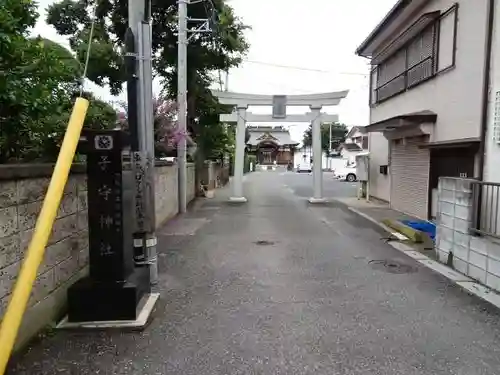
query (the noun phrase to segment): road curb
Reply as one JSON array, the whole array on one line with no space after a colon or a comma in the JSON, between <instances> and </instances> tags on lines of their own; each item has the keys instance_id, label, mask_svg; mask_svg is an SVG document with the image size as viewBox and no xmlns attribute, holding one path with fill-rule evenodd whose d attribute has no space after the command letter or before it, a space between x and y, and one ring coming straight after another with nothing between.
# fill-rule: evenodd
<instances>
[{"instance_id":1,"label":"road curb","mask_svg":"<svg viewBox=\"0 0 500 375\"><path fill-rule=\"evenodd\" d=\"M417 251L412 247L401 242L395 241L391 241L387 243L395 249L412 258L425 267L443 276L470 294L474 295L500 309L500 295L487 287L443 264L434 260L423 254ZM398 238L399 238L392 229L366 214L355 208L346 205L350 211L360 216L373 223L385 231Z\"/></svg>"},{"instance_id":2,"label":"road curb","mask_svg":"<svg viewBox=\"0 0 500 375\"><path fill-rule=\"evenodd\" d=\"M347 208L351 211L364 218L370 221L376 225L380 227L385 231L391 234L391 235L399 240L408 240L408 238L400 233L396 231L395 231L389 227L357 209L356 208L347 206Z\"/></svg>"}]
</instances>

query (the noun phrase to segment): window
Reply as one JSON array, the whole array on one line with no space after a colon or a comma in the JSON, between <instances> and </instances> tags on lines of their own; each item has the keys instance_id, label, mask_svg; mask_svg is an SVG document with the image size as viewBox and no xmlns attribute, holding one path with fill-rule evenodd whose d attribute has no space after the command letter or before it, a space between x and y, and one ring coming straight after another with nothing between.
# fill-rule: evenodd
<instances>
[{"instance_id":1,"label":"window","mask_svg":"<svg viewBox=\"0 0 500 375\"><path fill-rule=\"evenodd\" d=\"M438 42L439 46L438 57L438 62L437 71L443 71L452 68L455 64L455 55L457 35L457 24L458 20L457 15L458 5L455 5L442 15L439 24L439 29Z\"/></svg>"},{"instance_id":2,"label":"window","mask_svg":"<svg viewBox=\"0 0 500 375\"><path fill-rule=\"evenodd\" d=\"M367 150L368 148L368 136L363 136L362 141L362 149L363 149Z\"/></svg>"},{"instance_id":3,"label":"window","mask_svg":"<svg viewBox=\"0 0 500 375\"><path fill-rule=\"evenodd\" d=\"M435 26L434 26L424 32L411 42L406 50L407 54L407 73L406 71L407 87L409 88L433 76L436 71L435 67L436 55L436 37Z\"/></svg>"},{"instance_id":4,"label":"window","mask_svg":"<svg viewBox=\"0 0 500 375\"><path fill-rule=\"evenodd\" d=\"M373 67L370 78L370 104L373 105L388 99L417 85L433 77L439 72L454 66L455 58L457 23L457 15L458 5L455 5L440 15L438 19L421 31L401 48L377 65Z\"/></svg>"},{"instance_id":5,"label":"window","mask_svg":"<svg viewBox=\"0 0 500 375\"><path fill-rule=\"evenodd\" d=\"M372 103L377 103L385 100L410 88L420 83L433 76L436 71L436 24L429 27L415 37L411 42L376 67L377 74L376 78L372 77L372 87L374 92L372 94Z\"/></svg>"}]
</instances>

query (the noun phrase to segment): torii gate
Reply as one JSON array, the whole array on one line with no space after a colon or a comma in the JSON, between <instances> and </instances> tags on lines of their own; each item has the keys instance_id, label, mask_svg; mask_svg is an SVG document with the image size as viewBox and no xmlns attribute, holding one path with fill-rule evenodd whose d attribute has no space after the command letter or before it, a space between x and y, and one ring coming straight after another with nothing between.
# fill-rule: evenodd
<instances>
[{"instance_id":1,"label":"torii gate","mask_svg":"<svg viewBox=\"0 0 500 375\"><path fill-rule=\"evenodd\" d=\"M338 115L331 115L321 112L322 106L336 106L347 96L348 91L333 92L329 93L285 96L281 95L269 95L249 94L212 90L212 94L218 98L221 104L234 106L235 110L230 114L222 114L219 119L223 122L236 122L236 147L234 169L233 194L229 201L243 203L247 201L243 194L243 178L245 143L245 134L246 122L312 122L313 164L313 179L314 195L309 199L309 203L321 203L325 201L323 195L323 183L321 133L321 123L338 121ZM260 115L247 112L248 106L273 106L273 115ZM302 115L286 115L286 106L309 106L312 111Z\"/></svg>"}]
</instances>

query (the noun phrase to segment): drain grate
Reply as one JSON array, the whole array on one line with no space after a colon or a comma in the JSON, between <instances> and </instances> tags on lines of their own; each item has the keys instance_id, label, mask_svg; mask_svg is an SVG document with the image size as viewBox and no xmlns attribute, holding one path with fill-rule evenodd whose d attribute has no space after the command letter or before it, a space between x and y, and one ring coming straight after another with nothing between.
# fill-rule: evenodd
<instances>
[{"instance_id":1,"label":"drain grate","mask_svg":"<svg viewBox=\"0 0 500 375\"><path fill-rule=\"evenodd\" d=\"M372 268L384 271L389 273L396 274L405 274L417 272L417 268L410 265L406 264L393 260L372 260L368 263L372 266Z\"/></svg>"},{"instance_id":2,"label":"drain grate","mask_svg":"<svg viewBox=\"0 0 500 375\"><path fill-rule=\"evenodd\" d=\"M276 243L272 241L262 240L257 240L259 241L255 241L254 244L261 246L270 246L275 244Z\"/></svg>"}]
</instances>

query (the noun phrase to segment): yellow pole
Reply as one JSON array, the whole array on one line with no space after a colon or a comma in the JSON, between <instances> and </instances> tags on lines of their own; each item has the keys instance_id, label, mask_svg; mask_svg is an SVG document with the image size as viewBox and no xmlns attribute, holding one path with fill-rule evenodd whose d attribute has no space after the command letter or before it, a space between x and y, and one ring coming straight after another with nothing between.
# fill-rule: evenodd
<instances>
[{"instance_id":1,"label":"yellow pole","mask_svg":"<svg viewBox=\"0 0 500 375\"><path fill-rule=\"evenodd\" d=\"M46 245L49 239L74 157L89 104L88 100L77 97L68 125L42 208L37 220L33 236L30 243L11 298L0 327L0 375L4 374L14 345L39 267L43 259Z\"/></svg>"}]
</instances>

